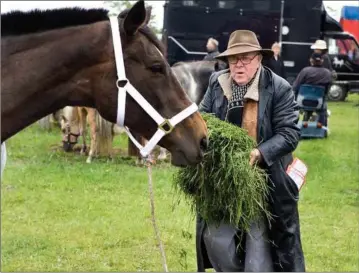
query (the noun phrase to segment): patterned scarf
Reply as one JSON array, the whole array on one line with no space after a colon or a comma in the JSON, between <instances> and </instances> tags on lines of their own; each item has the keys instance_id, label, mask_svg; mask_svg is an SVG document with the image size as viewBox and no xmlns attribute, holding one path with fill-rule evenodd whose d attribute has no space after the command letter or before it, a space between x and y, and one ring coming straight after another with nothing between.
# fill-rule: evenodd
<instances>
[{"instance_id":1,"label":"patterned scarf","mask_svg":"<svg viewBox=\"0 0 359 273\"><path fill-rule=\"evenodd\" d=\"M228 103L227 115L226 120L231 123L241 127L243 115L243 109L244 105L243 103L243 99L248 89L254 81L254 79L255 79L259 69L258 69L256 73L249 83L245 85L242 86L238 85L232 78L231 83L232 95Z\"/></svg>"}]
</instances>

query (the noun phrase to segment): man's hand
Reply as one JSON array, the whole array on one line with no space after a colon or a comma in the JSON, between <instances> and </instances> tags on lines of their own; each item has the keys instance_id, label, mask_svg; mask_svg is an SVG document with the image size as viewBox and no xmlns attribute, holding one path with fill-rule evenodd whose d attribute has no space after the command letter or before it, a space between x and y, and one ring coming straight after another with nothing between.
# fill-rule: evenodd
<instances>
[{"instance_id":1,"label":"man's hand","mask_svg":"<svg viewBox=\"0 0 359 273\"><path fill-rule=\"evenodd\" d=\"M262 159L262 157L260 151L257 149L253 149L250 154L250 162L249 162L252 167L255 164L259 163Z\"/></svg>"}]
</instances>

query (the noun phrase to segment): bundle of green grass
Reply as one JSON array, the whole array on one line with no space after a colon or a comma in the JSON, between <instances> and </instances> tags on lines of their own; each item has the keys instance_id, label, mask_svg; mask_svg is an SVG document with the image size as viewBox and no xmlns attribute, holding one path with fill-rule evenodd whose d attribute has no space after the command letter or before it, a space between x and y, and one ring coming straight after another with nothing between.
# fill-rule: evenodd
<instances>
[{"instance_id":1,"label":"bundle of green grass","mask_svg":"<svg viewBox=\"0 0 359 273\"><path fill-rule=\"evenodd\" d=\"M174 184L177 191L189 202L194 213L199 213L204 220L212 224L227 223L233 224L244 230L248 230L252 222L264 216L270 217L267 208L267 200L269 189L266 180L266 175L264 171L257 166L250 166L249 161L250 152L256 147L255 141L250 137L244 129L227 122L222 121L211 114L202 113L202 116L207 124L209 135L209 146L202 162L197 165L179 169L174 176Z\"/></svg>"}]
</instances>

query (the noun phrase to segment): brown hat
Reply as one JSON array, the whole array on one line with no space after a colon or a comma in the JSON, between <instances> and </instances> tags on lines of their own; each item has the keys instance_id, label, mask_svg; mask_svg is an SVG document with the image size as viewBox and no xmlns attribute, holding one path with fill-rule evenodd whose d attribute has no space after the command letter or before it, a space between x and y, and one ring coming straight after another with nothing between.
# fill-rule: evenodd
<instances>
[{"instance_id":1,"label":"brown hat","mask_svg":"<svg viewBox=\"0 0 359 273\"><path fill-rule=\"evenodd\" d=\"M215 57L218 59L226 59L228 56L240 54L252 52L260 52L264 57L269 58L273 56L274 52L270 49L262 49L254 32L247 30L237 30L232 32L229 39L227 50Z\"/></svg>"}]
</instances>

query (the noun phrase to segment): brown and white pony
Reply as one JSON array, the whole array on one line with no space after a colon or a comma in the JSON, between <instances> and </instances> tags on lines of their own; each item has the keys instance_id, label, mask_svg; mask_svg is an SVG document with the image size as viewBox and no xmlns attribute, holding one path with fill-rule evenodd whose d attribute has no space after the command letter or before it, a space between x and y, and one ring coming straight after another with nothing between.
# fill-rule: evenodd
<instances>
[{"instance_id":1,"label":"brown and white pony","mask_svg":"<svg viewBox=\"0 0 359 273\"><path fill-rule=\"evenodd\" d=\"M113 157L113 148L114 128L115 124L107 121L101 117L96 109L85 107L76 107L66 106L63 110L60 123L61 125L63 148L67 152L72 150L74 146L78 141L78 137L82 136L82 145L80 154L85 154L87 151L86 136L87 138L87 124L89 125L90 131L90 147L86 161L87 163L91 163L93 156L106 156L112 159Z\"/></svg>"},{"instance_id":2,"label":"brown and white pony","mask_svg":"<svg viewBox=\"0 0 359 273\"><path fill-rule=\"evenodd\" d=\"M12 12L1 16L1 143L43 117L67 106L80 106L96 108L103 118L113 123L117 121L118 101L117 75L111 26L107 10L99 9L86 10L73 8L55 10L20 12ZM171 118L191 105L192 103L178 82L165 58L163 45L147 25L150 18L150 12L146 12L144 1L140 0L129 9L118 15L118 28L121 38L123 58L127 79L152 106L165 118ZM207 145L207 130L205 122L197 111L176 125L174 129L163 137L158 144L170 151L172 165L181 166L200 163ZM125 125L149 140L159 128L157 124L131 96L127 95L125 103Z\"/></svg>"}]
</instances>

